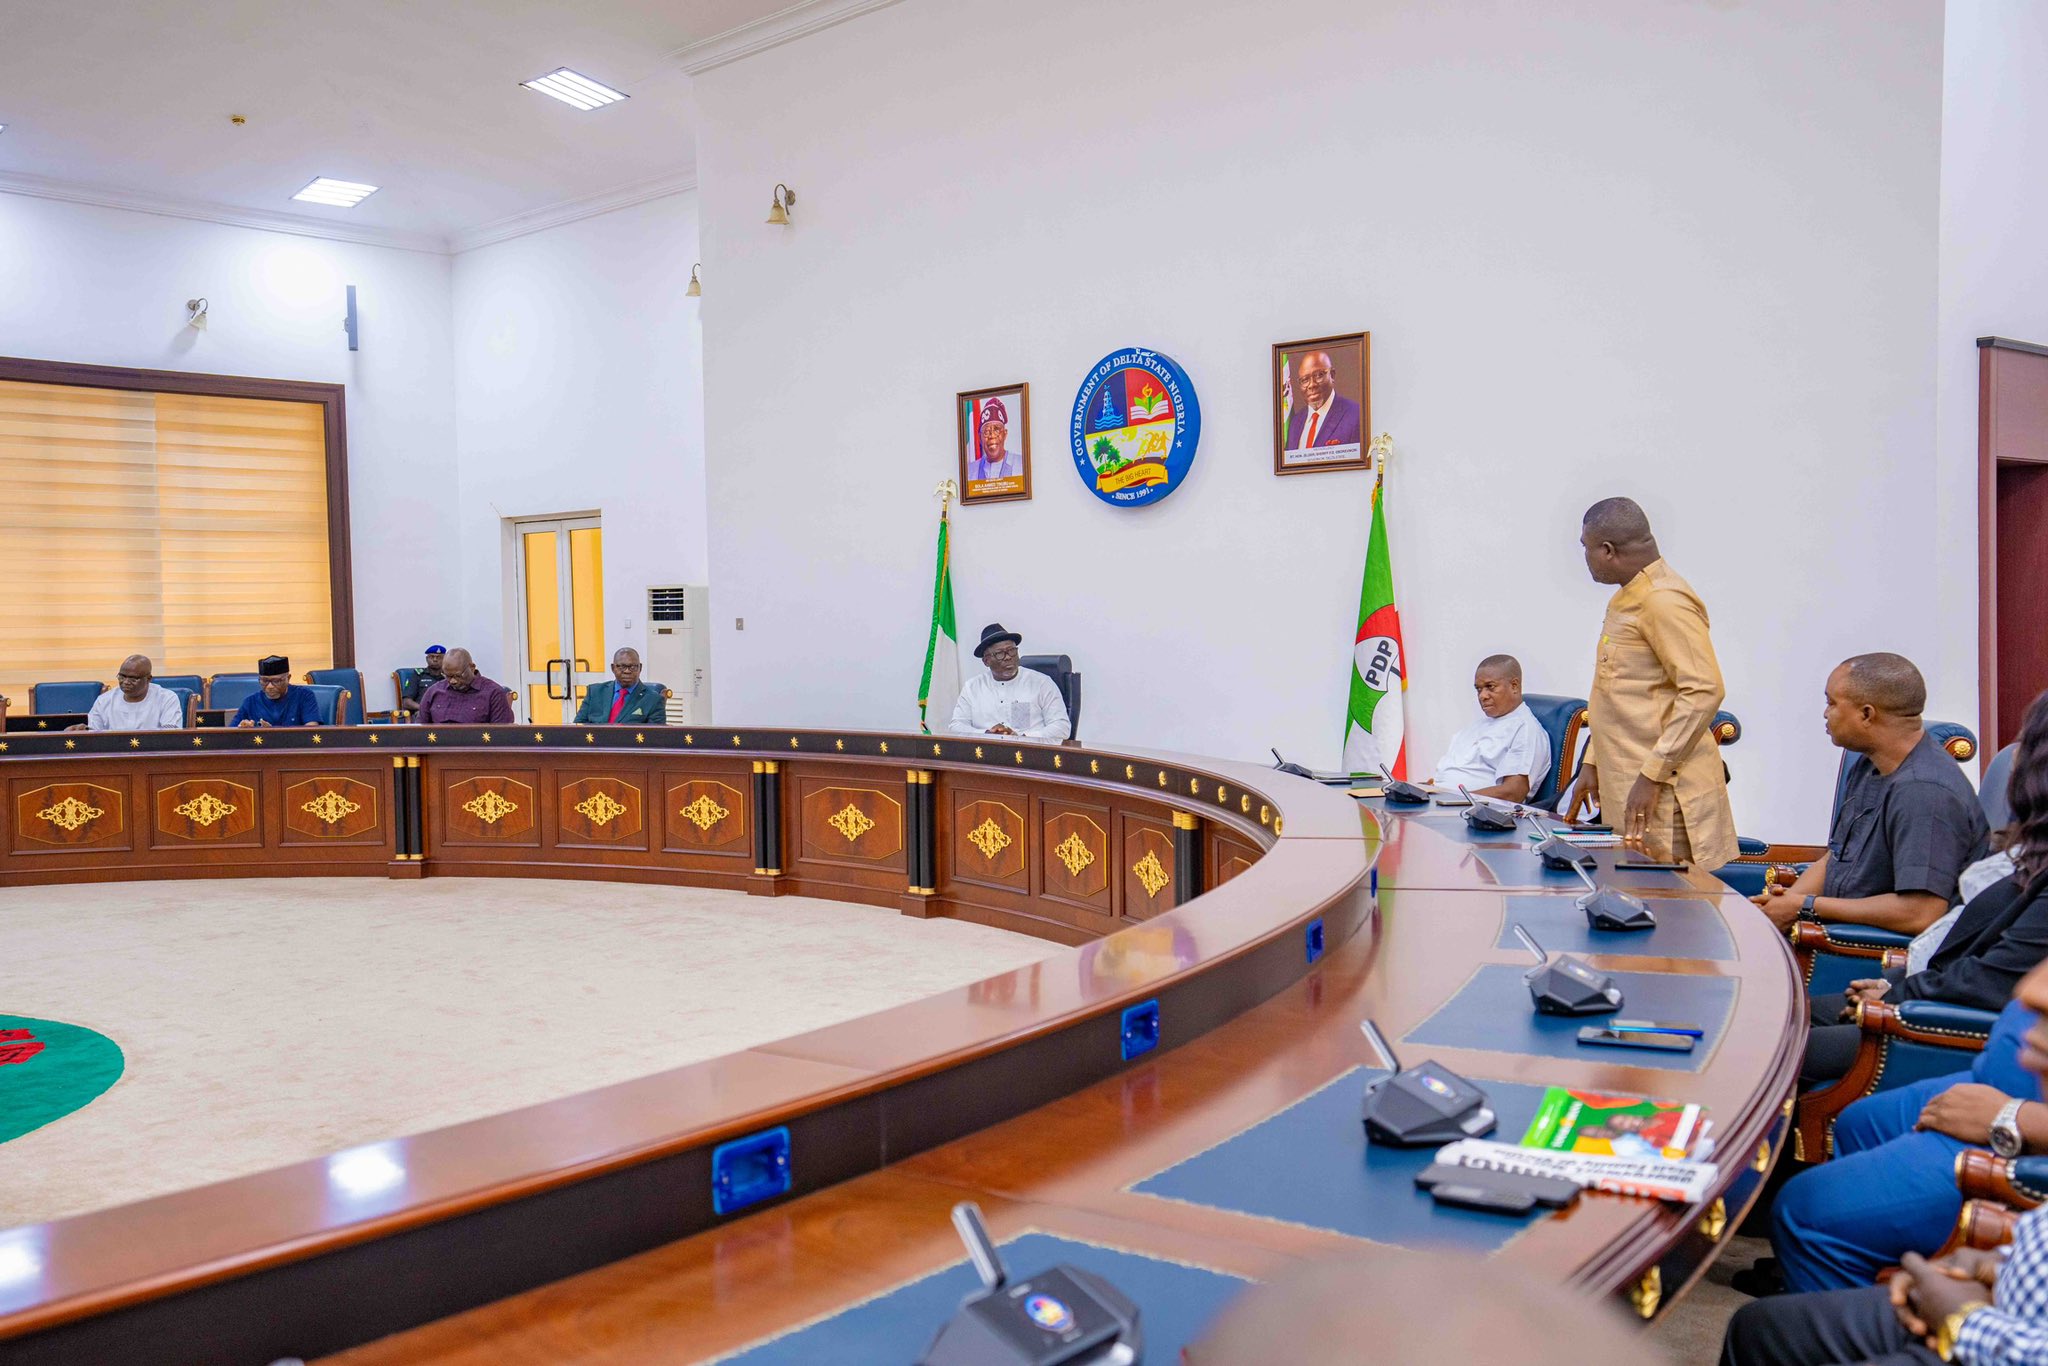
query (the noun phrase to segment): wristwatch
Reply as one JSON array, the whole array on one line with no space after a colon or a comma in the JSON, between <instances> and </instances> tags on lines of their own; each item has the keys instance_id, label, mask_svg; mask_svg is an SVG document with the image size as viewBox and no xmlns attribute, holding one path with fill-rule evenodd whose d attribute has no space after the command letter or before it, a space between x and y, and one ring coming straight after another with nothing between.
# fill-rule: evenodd
<instances>
[{"instance_id":1,"label":"wristwatch","mask_svg":"<svg viewBox=\"0 0 2048 1366\"><path fill-rule=\"evenodd\" d=\"M2017 1124L2017 1117L2023 1102L2015 1099L2008 1101L1999 1111L1990 1124L1989 1133L1990 1145L1999 1158L2010 1159L2018 1156L2022 1149L2022 1137Z\"/></svg>"},{"instance_id":2,"label":"wristwatch","mask_svg":"<svg viewBox=\"0 0 2048 1366\"><path fill-rule=\"evenodd\" d=\"M1952 1361L1957 1339L1967 1318L1976 1311L1989 1307L1984 1301L1969 1302L1947 1316L1937 1328L1934 1339L1934 1350L1943 1362Z\"/></svg>"},{"instance_id":3,"label":"wristwatch","mask_svg":"<svg viewBox=\"0 0 2048 1366\"><path fill-rule=\"evenodd\" d=\"M1811 895L1805 895L1802 900L1798 915L1800 920L1815 921L1819 920L1814 910L1817 896Z\"/></svg>"}]
</instances>

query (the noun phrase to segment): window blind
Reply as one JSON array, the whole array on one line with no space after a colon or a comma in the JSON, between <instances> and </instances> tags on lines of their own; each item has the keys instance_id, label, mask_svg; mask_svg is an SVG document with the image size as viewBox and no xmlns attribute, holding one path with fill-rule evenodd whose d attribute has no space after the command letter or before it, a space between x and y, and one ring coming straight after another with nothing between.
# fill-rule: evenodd
<instances>
[{"instance_id":1,"label":"window blind","mask_svg":"<svg viewBox=\"0 0 2048 1366\"><path fill-rule=\"evenodd\" d=\"M324 418L321 404L0 380L0 645L0 693L25 712L31 683L86 679L112 683L120 661L132 652L149 655L158 675L250 671L263 654L288 654L296 672L331 666L333 654Z\"/></svg>"}]
</instances>

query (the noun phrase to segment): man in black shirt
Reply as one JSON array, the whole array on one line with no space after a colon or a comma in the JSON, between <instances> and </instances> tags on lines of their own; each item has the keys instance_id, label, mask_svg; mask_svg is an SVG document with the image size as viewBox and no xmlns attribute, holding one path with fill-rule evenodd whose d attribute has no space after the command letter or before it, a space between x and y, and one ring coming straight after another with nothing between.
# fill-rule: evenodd
<instances>
[{"instance_id":1,"label":"man in black shirt","mask_svg":"<svg viewBox=\"0 0 2048 1366\"><path fill-rule=\"evenodd\" d=\"M1837 667L1827 681L1825 719L1831 741L1858 756L1848 765L1831 829L1828 850L1788 888L1769 887L1758 903L1782 930L1798 919L1865 924L1917 935L1946 913L1956 893L1962 870L1985 854L1989 829L1976 794L1954 760L1924 728L1921 718L1926 689L1918 668L1900 655L1882 653L1856 656Z\"/></svg>"},{"instance_id":2,"label":"man in black shirt","mask_svg":"<svg viewBox=\"0 0 2048 1366\"><path fill-rule=\"evenodd\" d=\"M1831 741L1857 756L1846 769L1826 852L1788 888L1768 888L1758 903L1782 930L1798 919L1865 924L1915 935L1946 913L1957 891L1962 870L1986 854L1989 830L1978 798L1956 763L1922 725L1926 686L1917 667L1900 655L1882 653L1857 656L1838 666L1827 680L1825 720ZM1817 1086L1842 1076L1854 1060L1861 1032L1852 1024L1837 1024L1851 1015L1853 1004L1840 993L1814 995L1802 1086ZM1855 995L1876 997L1892 985L1876 979L1857 984Z\"/></svg>"}]
</instances>

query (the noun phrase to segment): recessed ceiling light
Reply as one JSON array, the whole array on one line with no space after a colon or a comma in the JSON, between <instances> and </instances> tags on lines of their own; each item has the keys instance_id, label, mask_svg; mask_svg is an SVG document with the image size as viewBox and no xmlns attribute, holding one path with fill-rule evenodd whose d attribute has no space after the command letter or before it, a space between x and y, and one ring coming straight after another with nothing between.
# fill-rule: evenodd
<instances>
[{"instance_id":1,"label":"recessed ceiling light","mask_svg":"<svg viewBox=\"0 0 2048 1366\"><path fill-rule=\"evenodd\" d=\"M535 90L586 111L627 99L626 95L564 67L548 75L521 83L526 88Z\"/></svg>"},{"instance_id":2,"label":"recessed ceiling light","mask_svg":"<svg viewBox=\"0 0 2048 1366\"><path fill-rule=\"evenodd\" d=\"M318 177L291 198L295 200L350 209L378 190L377 186Z\"/></svg>"}]
</instances>

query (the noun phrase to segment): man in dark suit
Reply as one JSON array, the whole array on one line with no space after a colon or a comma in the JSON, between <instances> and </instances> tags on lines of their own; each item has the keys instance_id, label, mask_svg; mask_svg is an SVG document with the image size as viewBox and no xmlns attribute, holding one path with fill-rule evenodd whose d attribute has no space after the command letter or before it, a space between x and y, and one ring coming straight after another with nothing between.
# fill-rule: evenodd
<instances>
[{"instance_id":1,"label":"man in dark suit","mask_svg":"<svg viewBox=\"0 0 2048 1366\"><path fill-rule=\"evenodd\" d=\"M614 652L611 665L614 681L593 686L588 690L575 718L575 723L581 725L624 724L666 725L665 699L661 689L639 681L643 665L635 649L623 647Z\"/></svg>"},{"instance_id":2,"label":"man in dark suit","mask_svg":"<svg viewBox=\"0 0 2048 1366\"><path fill-rule=\"evenodd\" d=\"M1294 387L1294 406L1290 414L1285 449L1290 450L1357 444L1362 440L1361 414L1357 403L1336 393L1334 368L1329 353L1318 351L1304 354L1297 360Z\"/></svg>"}]
</instances>

